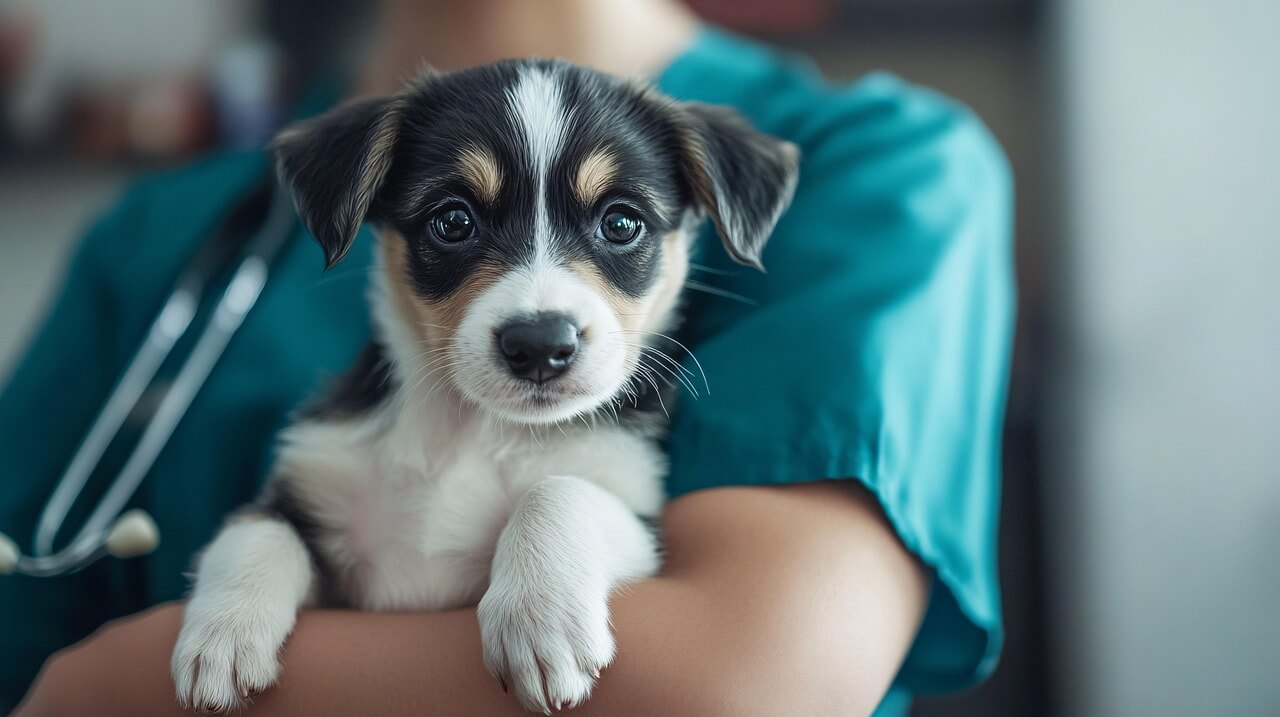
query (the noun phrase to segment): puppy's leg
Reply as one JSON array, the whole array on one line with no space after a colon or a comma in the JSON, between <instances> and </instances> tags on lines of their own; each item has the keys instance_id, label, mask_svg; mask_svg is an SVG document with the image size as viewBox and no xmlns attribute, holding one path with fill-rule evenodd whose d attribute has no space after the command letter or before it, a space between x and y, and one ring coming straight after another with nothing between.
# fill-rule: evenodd
<instances>
[{"instance_id":1,"label":"puppy's leg","mask_svg":"<svg viewBox=\"0 0 1280 717\"><path fill-rule=\"evenodd\" d=\"M230 710L275 682L279 669L278 652L294 625L297 611L312 592L313 570L308 551L293 527L282 520L260 514L249 514L230 521L200 557L195 586L187 606L171 665L179 703L184 707L218 711Z\"/></svg>"},{"instance_id":2,"label":"puppy's leg","mask_svg":"<svg viewBox=\"0 0 1280 717\"><path fill-rule=\"evenodd\" d=\"M549 709L576 706L587 698L601 670L613 660L615 644L609 628L608 597L619 584L653 575L659 567L656 543L648 528L615 496L592 483L578 478L556 477L537 483L524 497L499 537L493 562L490 586L477 608L487 669L505 685L513 688L520 703L527 708L551 714Z\"/></svg>"}]
</instances>

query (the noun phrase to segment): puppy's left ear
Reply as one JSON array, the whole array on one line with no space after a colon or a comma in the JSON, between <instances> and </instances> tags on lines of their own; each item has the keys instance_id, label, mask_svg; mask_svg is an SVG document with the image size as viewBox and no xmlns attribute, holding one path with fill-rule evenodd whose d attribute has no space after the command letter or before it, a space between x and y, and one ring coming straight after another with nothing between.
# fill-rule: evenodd
<instances>
[{"instance_id":1,"label":"puppy's left ear","mask_svg":"<svg viewBox=\"0 0 1280 717\"><path fill-rule=\"evenodd\" d=\"M280 181L291 193L300 218L323 247L327 269L339 262L350 250L360 224L364 221L392 164L393 150L401 124L402 100L396 96L349 103L317 117L286 128L278 135L273 144Z\"/></svg>"},{"instance_id":2,"label":"puppy's left ear","mask_svg":"<svg viewBox=\"0 0 1280 717\"><path fill-rule=\"evenodd\" d=\"M687 102L676 105L685 120L682 134L684 173L696 200L709 214L730 256L737 262L763 270L761 253L779 217L791 201L798 176L800 152L796 145L759 132L736 112L726 107Z\"/></svg>"}]
</instances>

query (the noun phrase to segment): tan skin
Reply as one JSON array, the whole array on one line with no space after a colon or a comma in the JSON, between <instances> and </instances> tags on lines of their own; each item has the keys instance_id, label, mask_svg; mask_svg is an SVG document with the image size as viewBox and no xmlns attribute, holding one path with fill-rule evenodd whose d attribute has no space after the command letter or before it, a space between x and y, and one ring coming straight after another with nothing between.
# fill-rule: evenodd
<instances>
[{"instance_id":1,"label":"tan skin","mask_svg":"<svg viewBox=\"0 0 1280 717\"><path fill-rule=\"evenodd\" d=\"M670 503L663 517L664 568L660 577L636 584L615 595L610 606L618 644L618 660L605 671L590 701L572 712L587 715L869 715L885 693L919 627L931 587L928 571L901 545L870 495L851 480L772 487L715 489L689 494ZM474 609L441 613L374 614L331 610L304 610L283 653L281 683L253 700L249 715L519 715L524 713L483 668ZM434 0L390 0L384 7L381 41L363 76L361 92L386 92L426 60L442 70L526 54L559 57L622 74L650 72L663 66L689 42L697 24L682 7L668 0L474 0L440 6ZM183 606L170 603L110 624L49 660L18 711L18 715L179 715L168 666Z\"/></svg>"},{"instance_id":2,"label":"tan skin","mask_svg":"<svg viewBox=\"0 0 1280 717\"><path fill-rule=\"evenodd\" d=\"M693 493L671 502L663 521L663 540L669 554L661 577L634 585L613 598L612 611L619 649L617 661L605 671L591 700L573 713L587 715L868 715L886 691L918 628L929 593L928 574L900 544L871 497L851 482L831 482L774 488L724 488ZM255 699L249 715L439 714L523 715L521 709L483 669L474 609L432 614L376 614L323 610L305 611L283 653L283 674L278 686ZM86 641L50 659L18 715L178 715L168 663L181 617L181 605L166 605L107 626Z\"/></svg>"}]
</instances>

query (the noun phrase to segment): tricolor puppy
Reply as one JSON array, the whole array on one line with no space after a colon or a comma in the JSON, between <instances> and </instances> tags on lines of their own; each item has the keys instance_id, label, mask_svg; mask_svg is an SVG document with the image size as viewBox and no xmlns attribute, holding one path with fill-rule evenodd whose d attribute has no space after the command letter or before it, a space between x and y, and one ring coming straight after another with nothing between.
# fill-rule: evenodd
<instances>
[{"instance_id":1,"label":"tricolor puppy","mask_svg":"<svg viewBox=\"0 0 1280 717\"><path fill-rule=\"evenodd\" d=\"M328 604L383 611L440 610L477 604L486 666L529 709L543 711L580 704L616 653L607 608L611 590L657 572L658 549L646 521L660 512L665 461L656 441L664 426L661 389L685 372L664 335L672 332L694 234L702 217L710 217L733 259L758 267L761 250L796 183L798 152L793 145L759 134L728 109L672 101L641 85L555 61L511 61L449 74L430 74L391 97L355 102L286 130L276 141L279 174L331 266L345 257L363 221L377 227L379 267L371 292L376 337L328 395L302 411L283 434L275 470L259 501L233 516L201 556L172 665L178 698L185 707L228 710L277 680L279 651L303 605Z\"/></svg>"}]
</instances>

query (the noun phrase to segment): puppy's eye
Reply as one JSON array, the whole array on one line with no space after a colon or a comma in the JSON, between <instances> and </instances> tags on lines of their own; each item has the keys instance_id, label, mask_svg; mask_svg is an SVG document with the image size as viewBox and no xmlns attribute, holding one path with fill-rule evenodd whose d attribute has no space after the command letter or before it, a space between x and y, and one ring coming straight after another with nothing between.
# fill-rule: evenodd
<instances>
[{"instance_id":1,"label":"puppy's eye","mask_svg":"<svg viewBox=\"0 0 1280 717\"><path fill-rule=\"evenodd\" d=\"M450 243L463 241L471 237L474 233L474 222L467 210L459 206L450 206L438 211L431 219L431 227L434 234L439 240Z\"/></svg>"},{"instance_id":2,"label":"puppy's eye","mask_svg":"<svg viewBox=\"0 0 1280 717\"><path fill-rule=\"evenodd\" d=\"M617 209L612 209L605 214L597 231L597 237L618 244L629 244L640 236L644 228L642 220L625 211Z\"/></svg>"}]
</instances>

